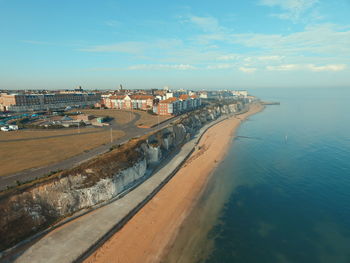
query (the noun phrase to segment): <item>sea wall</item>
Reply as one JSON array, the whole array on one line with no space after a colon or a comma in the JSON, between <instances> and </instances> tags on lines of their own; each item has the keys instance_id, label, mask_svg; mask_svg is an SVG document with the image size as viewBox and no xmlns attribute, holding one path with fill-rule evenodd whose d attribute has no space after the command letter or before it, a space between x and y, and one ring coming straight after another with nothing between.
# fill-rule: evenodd
<instances>
[{"instance_id":1,"label":"sea wall","mask_svg":"<svg viewBox=\"0 0 350 263\"><path fill-rule=\"evenodd\" d=\"M134 139L107 153L99 156L74 168L56 174L49 177L8 191L0 195L0 251L4 250L29 237L47 228L61 220L83 209L88 209L114 198L147 179L160 162L177 152L179 148L193 137L201 127L223 115L236 112L238 108L237 104L210 106L187 114L168 126L156 132Z\"/></svg>"}]
</instances>

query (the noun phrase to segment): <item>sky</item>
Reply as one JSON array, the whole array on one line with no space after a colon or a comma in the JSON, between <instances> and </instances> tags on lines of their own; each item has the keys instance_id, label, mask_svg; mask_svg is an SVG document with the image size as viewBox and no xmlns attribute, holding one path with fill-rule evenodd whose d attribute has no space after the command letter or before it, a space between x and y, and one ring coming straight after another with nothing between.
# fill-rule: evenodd
<instances>
[{"instance_id":1,"label":"sky","mask_svg":"<svg viewBox=\"0 0 350 263\"><path fill-rule=\"evenodd\" d=\"M172 88L203 89L228 89L270 87L293 87L297 88L312 87L350 87L350 0L235 0L211 1L205 0L193 1L130 0L126 1L66 0L55 1L47 0L0 0L0 89L71 89L79 85L87 89L113 89L122 84L127 88L161 88L166 85Z\"/></svg>"}]
</instances>

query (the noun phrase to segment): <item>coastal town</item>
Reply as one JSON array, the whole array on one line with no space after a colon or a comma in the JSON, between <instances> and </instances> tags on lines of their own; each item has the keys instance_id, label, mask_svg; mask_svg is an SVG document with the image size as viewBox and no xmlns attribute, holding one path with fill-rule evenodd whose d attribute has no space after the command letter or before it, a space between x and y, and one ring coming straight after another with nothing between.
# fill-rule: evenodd
<instances>
[{"instance_id":1,"label":"coastal town","mask_svg":"<svg viewBox=\"0 0 350 263\"><path fill-rule=\"evenodd\" d=\"M117 90L98 90L88 91L80 87L70 90L22 90L16 91L2 90L0 94L0 139L3 165L0 174L0 190L38 178L54 172L70 168L76 164L103 153L135 137L143 135L162 128L194 111L204 109L210 105L221 104L231 104L231 112L238 112L244 109L244 105L253 101L254 97L244 90L228 91L211 91L173 90L166 86L162 89L142 90L124 89L121 84ZM48 145L61 150L57 151L47 151Z\"/></svg>"},{"instance_id":2,"label":"coastal town","mask_svg":"<svg viewBox=\"0 0 350 263\"><path fill-rule=\"evenodd\" d=\"M350 110L350 0L337 0L167 1L121 0L87 1L0 0L0 241L0 263L350 263L350 122L347 114Z\"/></svg>"},{"instance_id":3,"label":"coastal town","mask_svg":"<svg viewBox=\"0 0 350 263\"><path fill-rule=\"evenodd\" d=\"M162 116L177 116L186 112L192 111L201 107L203 101L227 101L232 100L241 101L245 103L253 99L245 90L231 91L226 90L220 91L207 91L177 90L173 90L168 87L162 89L140 90L123 89L121 84L118 89L102 91L101 90L87 91L83 90L81 86L72 90L59 90L55 91L49 90L22 90L16 91L4 90L0 91L0 122L1 130L5 131L18 130L18 126L23 127L26 125L15 125L18 124L26 124L27 127L39 127L46 128L69 127L81 125L90 125L101 126L109 119L79 113L79 109L108 109L130 111L137 110L146 112L150 114ZM237 110L242 106L237 102ZM71 113L76 109L75 114Z\"/></svg>"},{"instance_id":4,"label":"coastal town","mask_svg":"<svg viewBox=\"0 0 350 263\"><path fill-rule=\"evenodd\" d=\"M204 150L200 144L202 136L210 127L226 123L223 130L223 138L229 139L233 131L245 117L261 110L262 104L245 90L202 91L184 90L176 90L168 88L147 90L127 90L120 85L119 89L102 91L87 91L80 87L73 90L59 90L55 91L41 90L16 91L2 90L0 98L1 113L0 118L1 131L0 135L1 153L3 162L0 177L0 210L11 210L10 216L0 220L1 230L1 257L10 258L17 255L14 251L21 250L21 243L33 242L33 238L52 231L52 226L63 225L69 213L74 227L72 243L77 239L83 240L86 232L82 232L74 225L84 218L89 221L83 225L90 228L94 221L109 218L117 218L117 225L125 223L124 217L137 212L140 208L138 204L150 200L155 193L159 191L191 155ZM55 235L49 245L44 237L43 241L56 251L52 258L52 262L69 262L77 260L80 255L92 252L88 248L115 225L114 220L110 220L103 228L96 229L93 241L84 242L78 249L68 252L66 244L58 237L67 235L59 232L56 239ZM35 242L32 252L22 254L20 262L25 262L32 259L38 263L43 254L50 250L43 247L41 242ZM81 211L92 211L101 206L107 211L108 216L98 213L91 222L88 215L81 219ZM14 211L13 201L25 198L18 205L27 206ZM113 205L121 205L125 202L125 210L116 210L108 206L111 201ZM227 142L215 144L223 149ZM19 228L15 222L21 222L23 226ZM208 165L215 164L215 160L211 160ZM198 176L207 174L199 171ZM62 253L66 255L62 261ZM62 231L68 230L63 226Z\"/></svg>"},{"instance_id":5,"label":"coastal town","mask_svg":"<svg viewBox=\"0 0 350 263\"><path fill-rule=\"evenodd\" d=\"M166 86L162 89L123 89L121 84L118 89L112 90L93 90L89 91L85 90L80 86L78 88L70 90L19 90L15 91L9 90L0 90L0 111L18 112L63 109L70 107L88 107L118 109L135 109L146 110L161 115L175 115L179 113L197 108L201 105L201 99L209 99L226 100L238 98L249 98L247 90L221 90L209 91L203 90L199 91L187 90L183 89L177 90L173 90Z\"/></svg>"}]
</instances>

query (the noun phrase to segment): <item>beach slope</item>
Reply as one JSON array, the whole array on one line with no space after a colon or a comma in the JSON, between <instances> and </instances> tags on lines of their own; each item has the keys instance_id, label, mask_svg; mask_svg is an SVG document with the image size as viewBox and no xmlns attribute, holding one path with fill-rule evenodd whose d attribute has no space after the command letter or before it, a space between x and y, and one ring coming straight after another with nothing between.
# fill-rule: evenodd
<instances>
[{"instance_id":1,"label":"beach slope","mask_svg":"<svg viewBox=\"0 0 350 263\"><path fill-rule=\"evenodd\" d=\"M175 238L180 226L195 204L206 185L210 175L218 164L223 158L229 147L235 132L240 123L249 116L262 110L263 106L257 103L250 106L249 112L225 120L208 129L199 142L197 148L183 166L171 180L118 232L114 235L89 257L85 262L121 262L125 263L152 262L159 262Z\"/></svg>"}]
</instances>

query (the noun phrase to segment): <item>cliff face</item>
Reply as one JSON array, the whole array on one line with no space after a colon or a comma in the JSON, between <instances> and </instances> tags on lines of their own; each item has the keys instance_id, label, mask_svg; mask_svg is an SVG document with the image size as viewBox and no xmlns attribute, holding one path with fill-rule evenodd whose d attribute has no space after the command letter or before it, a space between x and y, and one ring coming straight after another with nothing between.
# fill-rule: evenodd
<instances>
[{"instance_id":1,"label":"cliff face","mask_svg":"<svg viewBox=\"0 0 350 263\"><path fill-rule=\"evenodd\" d=\"M235 112L237 108L236 104L206 108L188 114L171 125L152 134L132 140L116 149L95 158L74 168L54 175L39 182L33 183L11 191L0 196L0 251L8 248L55 223L60 220L80 210L92 207L100 203L108 201L145 180L160 161L176 150L189 140L204 125L224 114Z\"/></svg>"}]
</instances>

